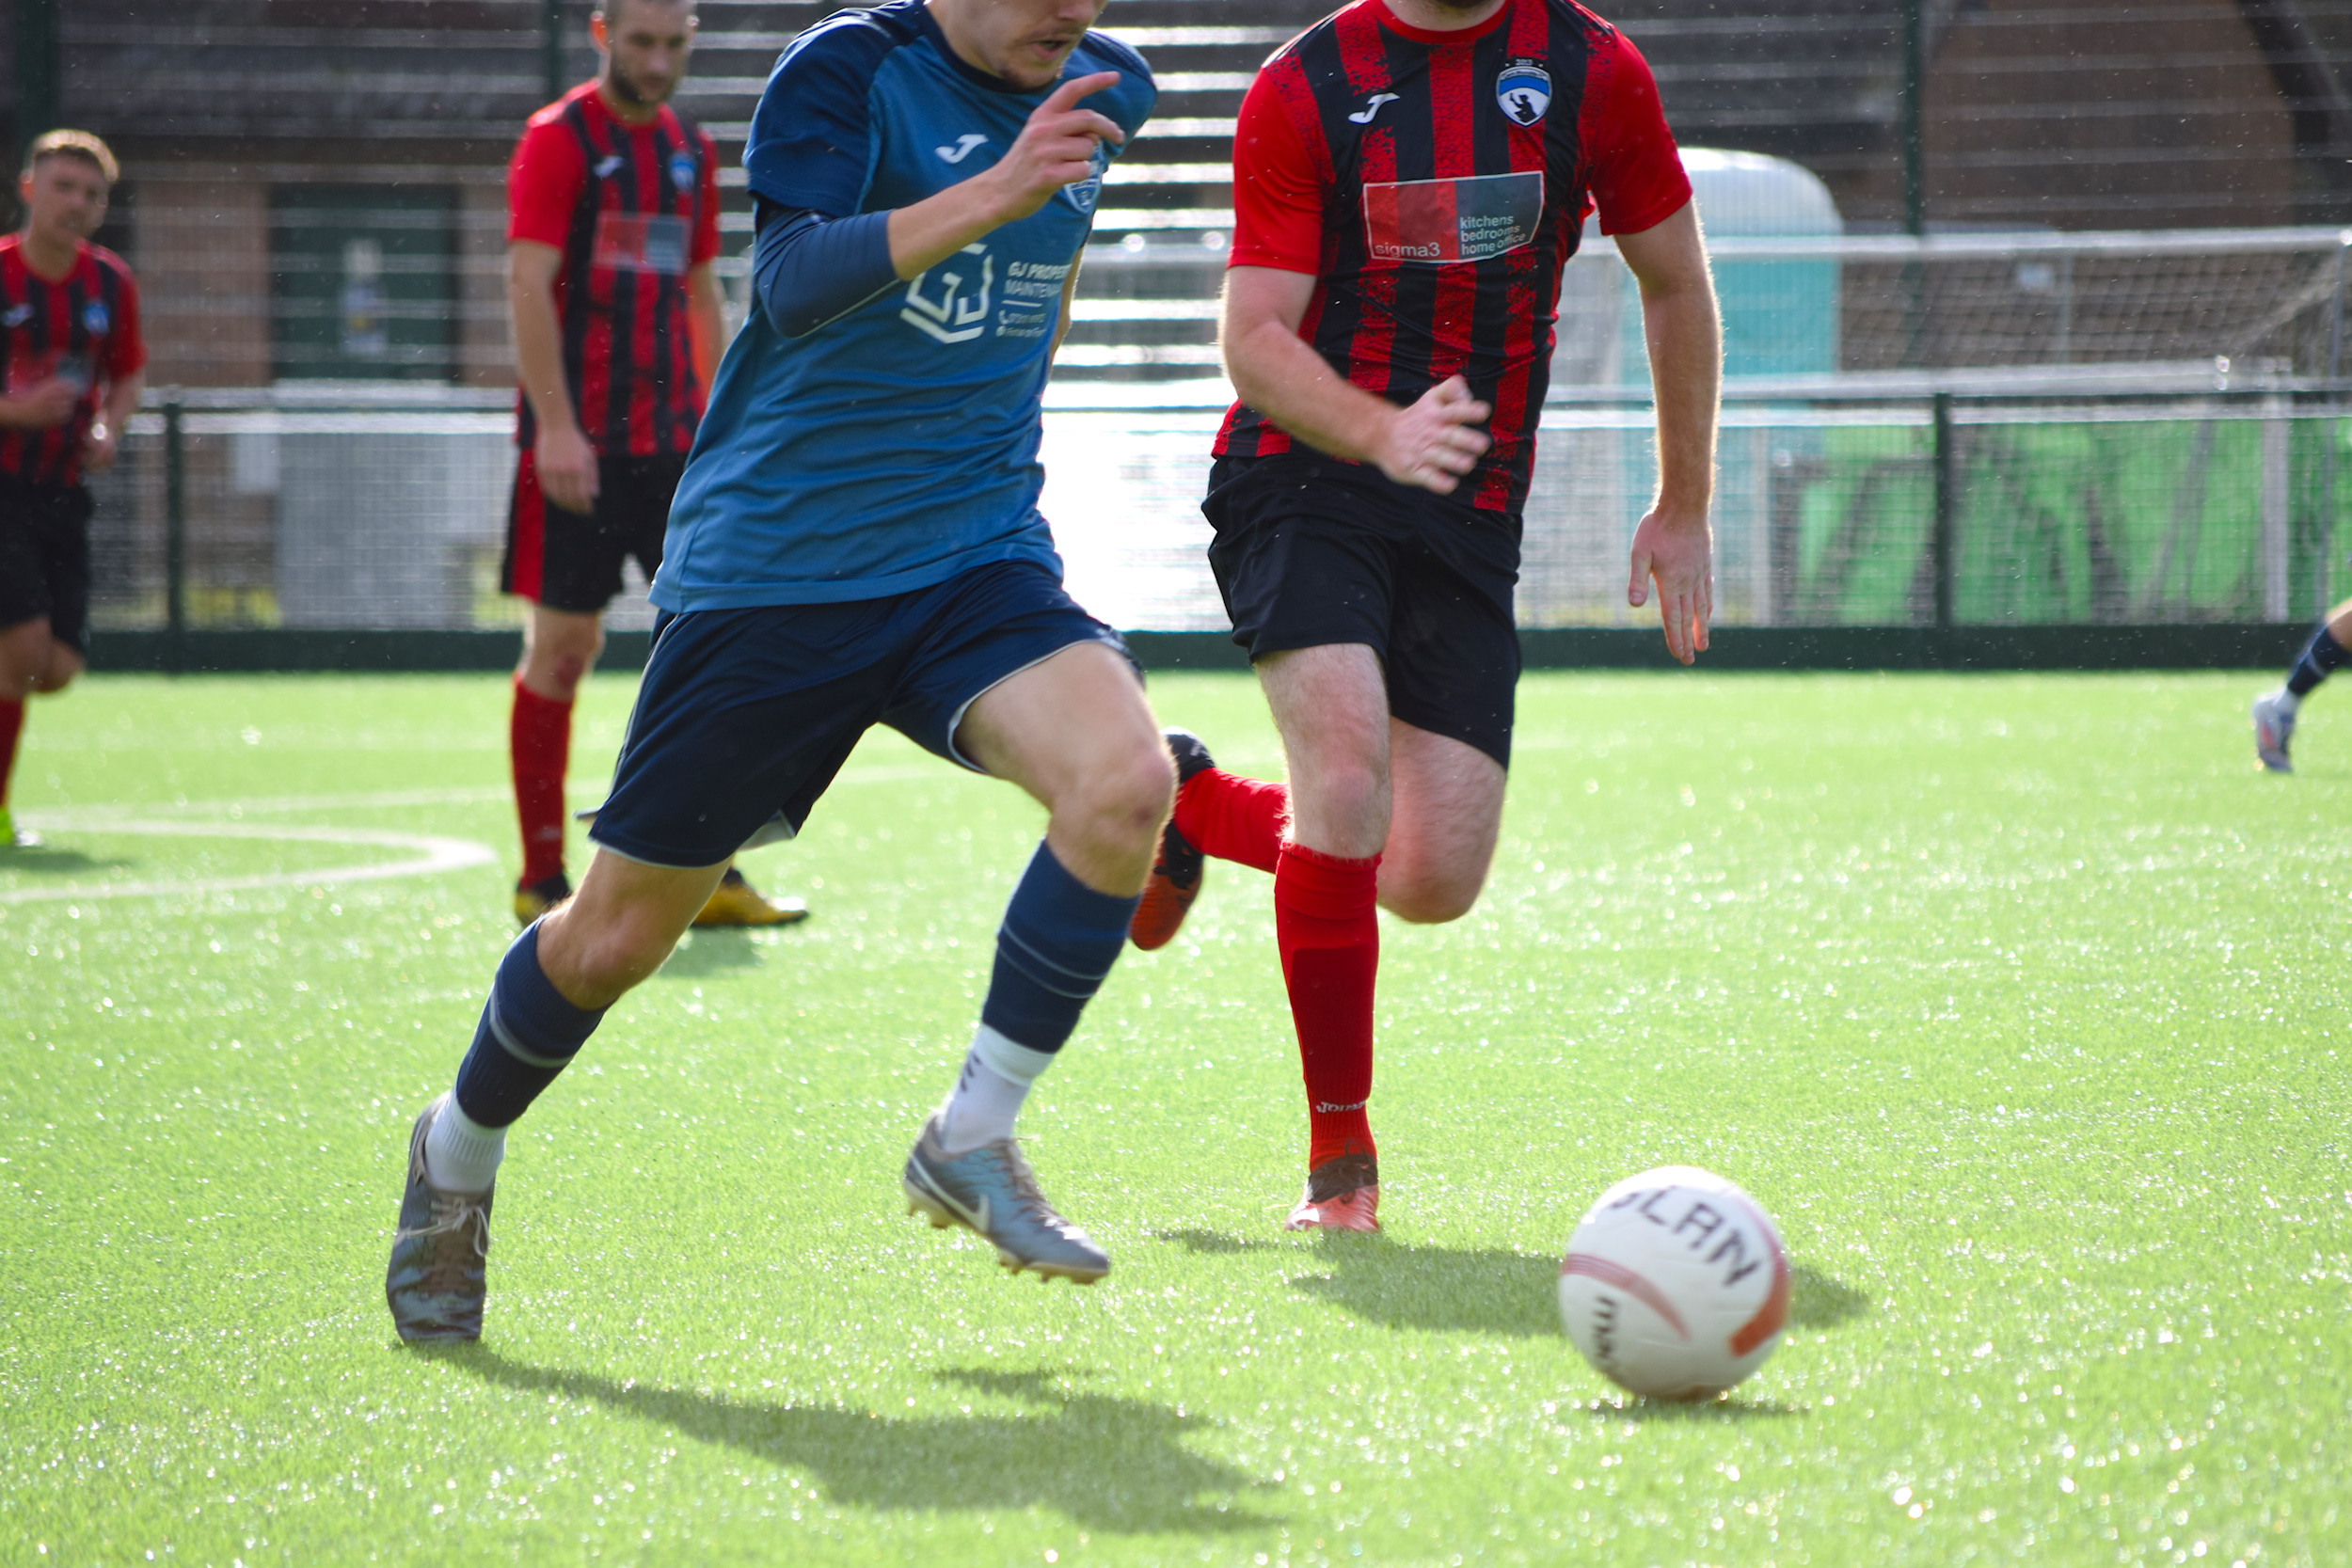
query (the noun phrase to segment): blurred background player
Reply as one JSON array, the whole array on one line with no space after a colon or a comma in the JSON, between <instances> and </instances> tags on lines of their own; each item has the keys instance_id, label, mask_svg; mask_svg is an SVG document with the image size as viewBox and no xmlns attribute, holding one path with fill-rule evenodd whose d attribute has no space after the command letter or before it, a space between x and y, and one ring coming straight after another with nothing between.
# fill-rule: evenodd
<instances>
[{"instance_id":1,"label":"blurred background player","mask_svg":"<svg viewBox=\"0 0 2352 1568\"><path fill-rule=\"evenodd\" d=\"M833 16L798 35L768 80L746 141L745 165L757 207L756 313L729 350L680 492L654 602L671 616L657 637L580 893L527 929L503 958L454 1085L416 1118L386 1297L404 1339L473 1338L481 1333L489 1216L506 1132L584 1045L611 1006L660 965L736 848L780 815L798 832L866 729L884 722L946 759L1018 785L1045 806L1049 820L1005 911L979 1022L947 1100L924 1121L900 1176L909 1209L981 1232L1006 1267L1090 1283L1109 1269L1104 1252L1047 1203L1013 1133L1025 1095L1061 1050L1122 948L1173 790L1173 769L1123 641L1069 598L1039 501L1041 399L1106 166L1147 118L1156 91L1140 56L1089 28L1103 0L893 0Z\"/></svg>"},{"instance_id":2,"label":"blurred background player","mask_svg":"<svg viewBox=\"0 0 2352 1568\"><path fill-rule=\"evenodd\" d=\"M2301 650L2281 687L2254 700L2251 712L2258 758L2263 767L2276 772L2292 772L2289 748L2302 701L2339 667L2352 660L2352 600L2336 606Z\"/></svg>"},{"instance_id":3,"label":"blurred background player","mask_svg":"<svg viewBox=\"0 0 2352 1568\"><path fill-rule=\"evenodd\" d=\"M1715 411L1721 363L1719 319L1688 182L1646 62L1616 30L1570 0L1358 0L1284 46L1262 69L1243 103L1235 137L1235 227L1220 339L1237 401L1220 432L1204 511L1216 531L1209 555L1240 643L1248 649L1283 743L1288 787L1222 773L1190 734L1169 735L1183 784L1133 934L1139 946L1164 945L1199 888L1203 852L1273 873L1277 937L1310 1103L1309 1176L1288 1228L1377 1229L1377 1152L1369 1124L1379 907L1408 922L1450 922L1470 911L1497 845L1520 662L1512 600L1562 270L1594 208L1639 285L1655 393L1661 484L1632 539L1629 603L1645 604L1654 578L1670 651L1686 665L1707 643Z\"/></svg>"},{"instance_id":4,"label":"blurred background player","mask_svg":"<svg viewBox=\"0 0 2352 1568\"><path fill-rule=\"evenodd\" d=\"M146 356L138 327L137 295L131 271L119 256L88 242L104 217L119 166L105 144L87 133L56 129L33 141L19 183L26 216L23 230L0 239L0 850L37 847L38 837L15 827L7 805L8 782L29 695L60 692L84 668L89 588L91 498L81 477L109 467L141 392Z\"/></svg>"},{"instance_id":5,"label":"blurred background player","mask_svg":"<svg viewBox=\"0 0 2352 1568\"><path fill-rule=\"evenodd\" d=\"M509 744L524 860L514 906L527 924L571 893L564 864L565 779L574 697L603 644L602 612L623 588L622 566L632 556L649 581L658 570L669 511L724 341L723 293L712 265L720 245L715 146L667 104L684 75L695 24L691 0L620 0L590 20L602 73L532 117L510 165L509 290L519 383L517 460L501 586L532 602L523 657L515 681ZM805 917L803 904L763 899L731 865L694 923L699 926L775 926Z\"/></svg>"}]
</instances>

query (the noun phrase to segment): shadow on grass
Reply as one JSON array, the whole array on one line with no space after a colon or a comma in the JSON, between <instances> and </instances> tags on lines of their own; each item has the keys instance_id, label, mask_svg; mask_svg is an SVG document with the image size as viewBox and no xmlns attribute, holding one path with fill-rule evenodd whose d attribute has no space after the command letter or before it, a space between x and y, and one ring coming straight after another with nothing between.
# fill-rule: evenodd
<instances>
[{"instance_id":1,"label":"shadow on grass","mask_svg":"<svg viewBox=\"0 0 2352 1568\"><path fill-rule=\"evenodd\" d=\"M590 1402L673 1428L703 1442L729 1446L764 1462L807 1471L834 1501L876 1510L1020 1510L1035 1505L1054 1509L1088 1529L1130 1533L1236 1531L1262 1528L1269 1516L1217 1506L1274 1487L1184 1448L1178 1439L1204 1423L1163 1405L1064 1389L1051 1373L941 1368L940 1378L979 1393L1051 1407L1040 1412L916 1417L846 1408L757 1403L718 1394L622 1382L589 1372L530 1366L473 1344L419 1347L417 1352L500 1386Z\"/></svg>"},{"instance_id":2,"label":"shadow on grass","mask_svg":"<svg viewBox=\"0 0 2352 1568\"><path fill-rule=\"evenodd\" d=\"M1815 1329L1832 1327L1872 1311L1875 1305L1866 1294L1818 1270L1800 1264L1791 1266L1791 1291L1789 1320L1790 1326Z\"/></svg>"},{"instance_id":3,"label":"shadow on grass","mask_svg":"<svg viewBox=\"0 0 2352 1568\"><path fill-rule=\"evenodd\" d=\"M1498 1249L1463 1249L1399 1244L1380 1234L1324 1233L1291 1243L1248 1241L1205 1230L1183 1229L1157 1233L1160 1238L1200 1254L1281 1253L1309 1267L1328 1270L1290 1279L1291 1289L1323 1298L1362 1321L1391 1328L1524 1336L1557 1336L1560 1332L1555 1289L1557 1259Z\"/></svg>"},{"instance_id":4,"label":"shadow on grass","mask_svg":"<svg viewBox=\"0 0 2352 1568\"><path fill-rule=\"evenodd\" d=\"M1296 1243L1248 1241L1200 1228L1157 1232L1157 1238L1199 1254L1280 1253L1329 1271L1293 1278L1291 1288L1325 1299L1360 1320L1390 1328L1549 1337L1561 1333L1556 1293L1557 1259L1500 1249L1461 1249L1395 1243L1381 1234L1327 1233ZM1863 1293L1817 1270L1797 1264L1791 1268L1790 1326L1824 1329L1870 1311L1873 1304Z\"/></svg>"},{"instance_id":5,"label":"shadow on grass","mask_svg":"<svg viewBox=\"0 0 2352 1568\"><path fill-rule=\"evenodd\" d=\"M761 963L759 945L754 942L748 928L713 927L690 931L656 974L662 978L695 978L735 970L757 967Z\"/></svg>"},{"instance_id":6,"label":"shadow on grass","mask_svg":"<svg viewBox=\"0 0 2352 1568\"><path fill-rule=\"evenodd\" d=\"M1767 1401L1754 1401L1728 1394L1707 1400L1680 1402L1659 1401L1628 1394L1617 1400L1594 1401L1585 1407L1590 1414L1605 1420L1623 1420L1642 1424L1674 1424L1703 1425L1767 1419L1781 1419L1812 1414L1811 1407Z\"/></svg>"},{"instance_id":7,"label":"shadow on grass","mask_svg":"<svg viewBox=\"0 0 2352 1568\"><path fill-rule=\"evenodd\" d=\"M9 851L0 866L9 872L40 875L60 875L121 869L136 863L120 856L95 857L79 850L49 846Z\"/></svg>"}]
</instances>

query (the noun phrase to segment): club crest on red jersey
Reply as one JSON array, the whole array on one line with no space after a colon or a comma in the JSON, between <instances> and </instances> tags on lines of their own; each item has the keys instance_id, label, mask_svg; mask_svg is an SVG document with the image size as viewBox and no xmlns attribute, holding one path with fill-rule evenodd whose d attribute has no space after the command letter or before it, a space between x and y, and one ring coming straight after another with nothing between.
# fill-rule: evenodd
<instances>
[{"instance_id":1,"label":"club crest on red jersey","mask_svg":"<svg viewBox=\"0 0 2352 1568\"><path fill-rule=\"evenodd\" d=\"M1522 126L1533 126L1544 117L1551 96L1551 80L1549 72L1541 64L1529 58L1508 61L1497 77L1496 95L1498 104L1514 122Z\"/></svg>"}]
</instances>

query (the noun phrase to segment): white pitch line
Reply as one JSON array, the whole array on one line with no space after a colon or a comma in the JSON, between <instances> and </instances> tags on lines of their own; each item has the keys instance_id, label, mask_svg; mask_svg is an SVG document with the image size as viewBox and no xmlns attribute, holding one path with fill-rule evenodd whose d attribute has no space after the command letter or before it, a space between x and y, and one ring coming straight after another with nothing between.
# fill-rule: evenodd
<instances>
[{"instance_id":1,"label":"white pitch line","mask_svg":"<svg viewBox=\"0 0 2352 1568\"><path fill-rule=\"evenodd\" d=\"M348 828L248 825L238 823L136 820L67 819L43 816L26 822L55 832L296 841L416 850L418 858L386 863L243 876L167 881L74 884L0 890L0 904L188 895L369 881L436 874L494 863L497 856L487 846L462 839Z\"/></svg>"},{"instance_id":2,"label":"white pitch line","mask_svg":"<svg viewBox=\"0 0 2352 1568\"><path fill-rule=\"evenodd\" d=\"M511 784L447 789L331 794L188 802L140 802L121 806L89 805L42 815L41 823L62 831L103 832L119 826L114 812L179 813L215 816L226 811L241 815L292 814L314 811L402 809L440 805L500 803L513 799ZM837 787L954 778L961 771L939 762L845 769L834 781ZM567 795L580 800L601 798L609 780L567 780Z\"/></svg>"}]
</instances>

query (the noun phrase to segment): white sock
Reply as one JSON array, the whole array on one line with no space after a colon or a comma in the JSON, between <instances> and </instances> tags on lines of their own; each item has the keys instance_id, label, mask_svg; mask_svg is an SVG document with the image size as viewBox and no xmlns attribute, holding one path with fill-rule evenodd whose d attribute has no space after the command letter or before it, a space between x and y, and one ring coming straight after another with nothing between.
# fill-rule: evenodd
<instances>
[{"instance_id":1,"label":"white sock","mask_svg":"<svg viewBox=\"0 0 2352 1568\"><path fill-rule=\"evenodd\" d=\"M481 1127L464 1115L453 1094L446 1099L426 1135L424 1153L427 1181L443 1192L472 1195L489 1191L503 1155L506 1130Z\"/></svg>"},{"instance_id":2,"label":"white sock","mask_svg":"<svg viewBox=\"0 0 2352 1568\"><path fill-rule=\"evenodd\" d=\"M2296 717L2302 699L2285 686L2281 686L2271 697L2271 702L2290 718Z\"/></svg>"},{"instance_id":3,"label":"white sock","mask_svg":"<svg viewBox=\"0 0 2352 1568\"><path fill-rule=\"evenodd\" d=\"M1055 1059L1053 1054L1020 1045L984 1023L978 1027L957 1083L942 1106L941 1141L949 1156L958 1156L989 1143L1013 1136L1015 1119L1036 1077Z\"/></svg>"}]
</instances>

